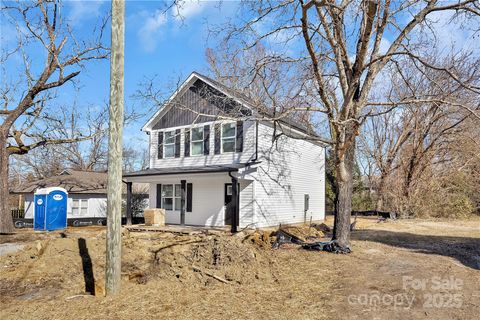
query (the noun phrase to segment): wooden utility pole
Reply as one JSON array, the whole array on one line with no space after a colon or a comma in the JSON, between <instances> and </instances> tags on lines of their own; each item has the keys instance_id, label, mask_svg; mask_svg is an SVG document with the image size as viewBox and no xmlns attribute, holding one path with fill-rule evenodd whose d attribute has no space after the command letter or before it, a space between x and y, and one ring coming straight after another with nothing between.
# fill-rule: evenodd
<instances>
[{"instance_id":1,"label":"wooden utility pole","mask_svg":"<svg viewBox=\"0 0 480 320\"><path fill-rule=\"evenodd\" d=\"M112 0L111 45L110 97L108 157L107 211L108 215L107 224L106 253L106 282L105 286L107 295L117 294L120 288L121 272L121 213L122 191L122 138L124 115L124 54L125 4L124 0Z\"/></svg>"}]
</instances>

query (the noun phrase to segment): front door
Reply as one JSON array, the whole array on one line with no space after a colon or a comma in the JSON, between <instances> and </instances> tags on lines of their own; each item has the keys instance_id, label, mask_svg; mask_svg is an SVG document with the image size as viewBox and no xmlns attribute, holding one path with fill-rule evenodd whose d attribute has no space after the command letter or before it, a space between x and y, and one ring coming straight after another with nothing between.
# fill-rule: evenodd
<instances>
[{"instance_id":1,"label":"front door","mask_svg":"<svg viewBox=\"0 0 480 320\"><path fill-rule=\"evenodd\" d=\"M225 183L224 195L225 215L225 225L230 225L232 221L232 217L234 213L234 205L232 193L232 185L231 183L227 183L226 185Z\"/></svg>"}]
</instances>

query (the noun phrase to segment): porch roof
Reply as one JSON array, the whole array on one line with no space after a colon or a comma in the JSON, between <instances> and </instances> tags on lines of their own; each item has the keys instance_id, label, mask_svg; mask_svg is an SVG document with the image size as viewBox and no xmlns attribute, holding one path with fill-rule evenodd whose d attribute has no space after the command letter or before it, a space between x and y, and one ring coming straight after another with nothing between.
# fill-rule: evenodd
<instances>
[{"instance_id":1,"label":"porch roof","mask_svg":"<svg viewBox=\"0 0 480 320\"><path fill-rule=\"evenodd\" d=\"M163 168L151 168L143 170L132 172L124 173L123 178L146 176L169 175L179 174L183 174L190 173L188 174L199 173L210 173L223 172L236 171L241 168L243 168L253 163L237 163L239 164L217 165L201 166L185 167Z\"/></svg>"}]
</instances>

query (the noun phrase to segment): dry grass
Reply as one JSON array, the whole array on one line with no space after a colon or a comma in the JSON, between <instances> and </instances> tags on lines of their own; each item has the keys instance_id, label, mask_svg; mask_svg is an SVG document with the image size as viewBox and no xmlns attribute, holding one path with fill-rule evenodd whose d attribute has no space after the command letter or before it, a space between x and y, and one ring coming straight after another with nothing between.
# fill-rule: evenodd
<instances>
[{"instance_id":1,"label":"dry grass","mask_svg":"<svg viewBox=\"0 0 480 320\"><path fill-rule=\"evenodd\" d=\"M84 295L96 283L97 294L102 291L104 261L105 231L101 228L68 229L63 238L59 233L41 234L25 231L13 236L0 236L0 243L17 242L26 245L20 252L0 256L0 310L1 319L181 319L258 319L294 318L299 319L384 319L424 318L428 316L434 319L474 319L480 312L479 300L480 278L480 220L458 221L410 220L382 223L369 219L359 219L357 226L359 230L353 233L353 252L350 256L300 250L293 245L274 251L269 249L269 232L235 235L201 235L181 236L172 234L125 232L123 242L122 292L118 296L108 297ZM376 307L348 302L349 295L376 294L384 295L409 294L416 297L414 303L408 310L390 305ZM403 289L403 276L429 280L436 275L446 280L450 275L464 282L461 290L444 290L438 291ZM461 308L426 308L424 294L461 294ZM225 279L228 284L219 281L210 275ZM192 266L198 267L204 272L196 272ZM300 228L296 232L306 232Z\"/></svg>"}]
</instances>

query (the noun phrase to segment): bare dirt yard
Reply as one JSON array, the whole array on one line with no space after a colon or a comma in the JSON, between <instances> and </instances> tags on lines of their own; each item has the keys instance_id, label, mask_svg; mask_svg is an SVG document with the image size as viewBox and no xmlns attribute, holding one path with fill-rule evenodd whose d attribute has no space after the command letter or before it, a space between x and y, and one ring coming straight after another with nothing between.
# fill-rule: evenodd
<instances>
[{"instance_id":1,"label":"bare dirt yard","mask_svg":"<svg viewBox=\"0 0 480 320\"><path fill-rule=\"evenodd\" d=\"M284 245L278 250L271 250L270 231L245 232L235 235L218 232L211 234L180 235L169 233L123 231L122 291L117 297L104 297L105 229L92 227L69 229L64 232L40 233L24 230L14 235L0 236L0 319L295 319L477 319L480 312L480 220L457 221L405 220L382 222L365 218L359 220L352 235L353 253L346 255L304 250L293 244ZM299 226L296 230L301 236L320 237L322 232Z\"/></svg>"}]
</instances>

